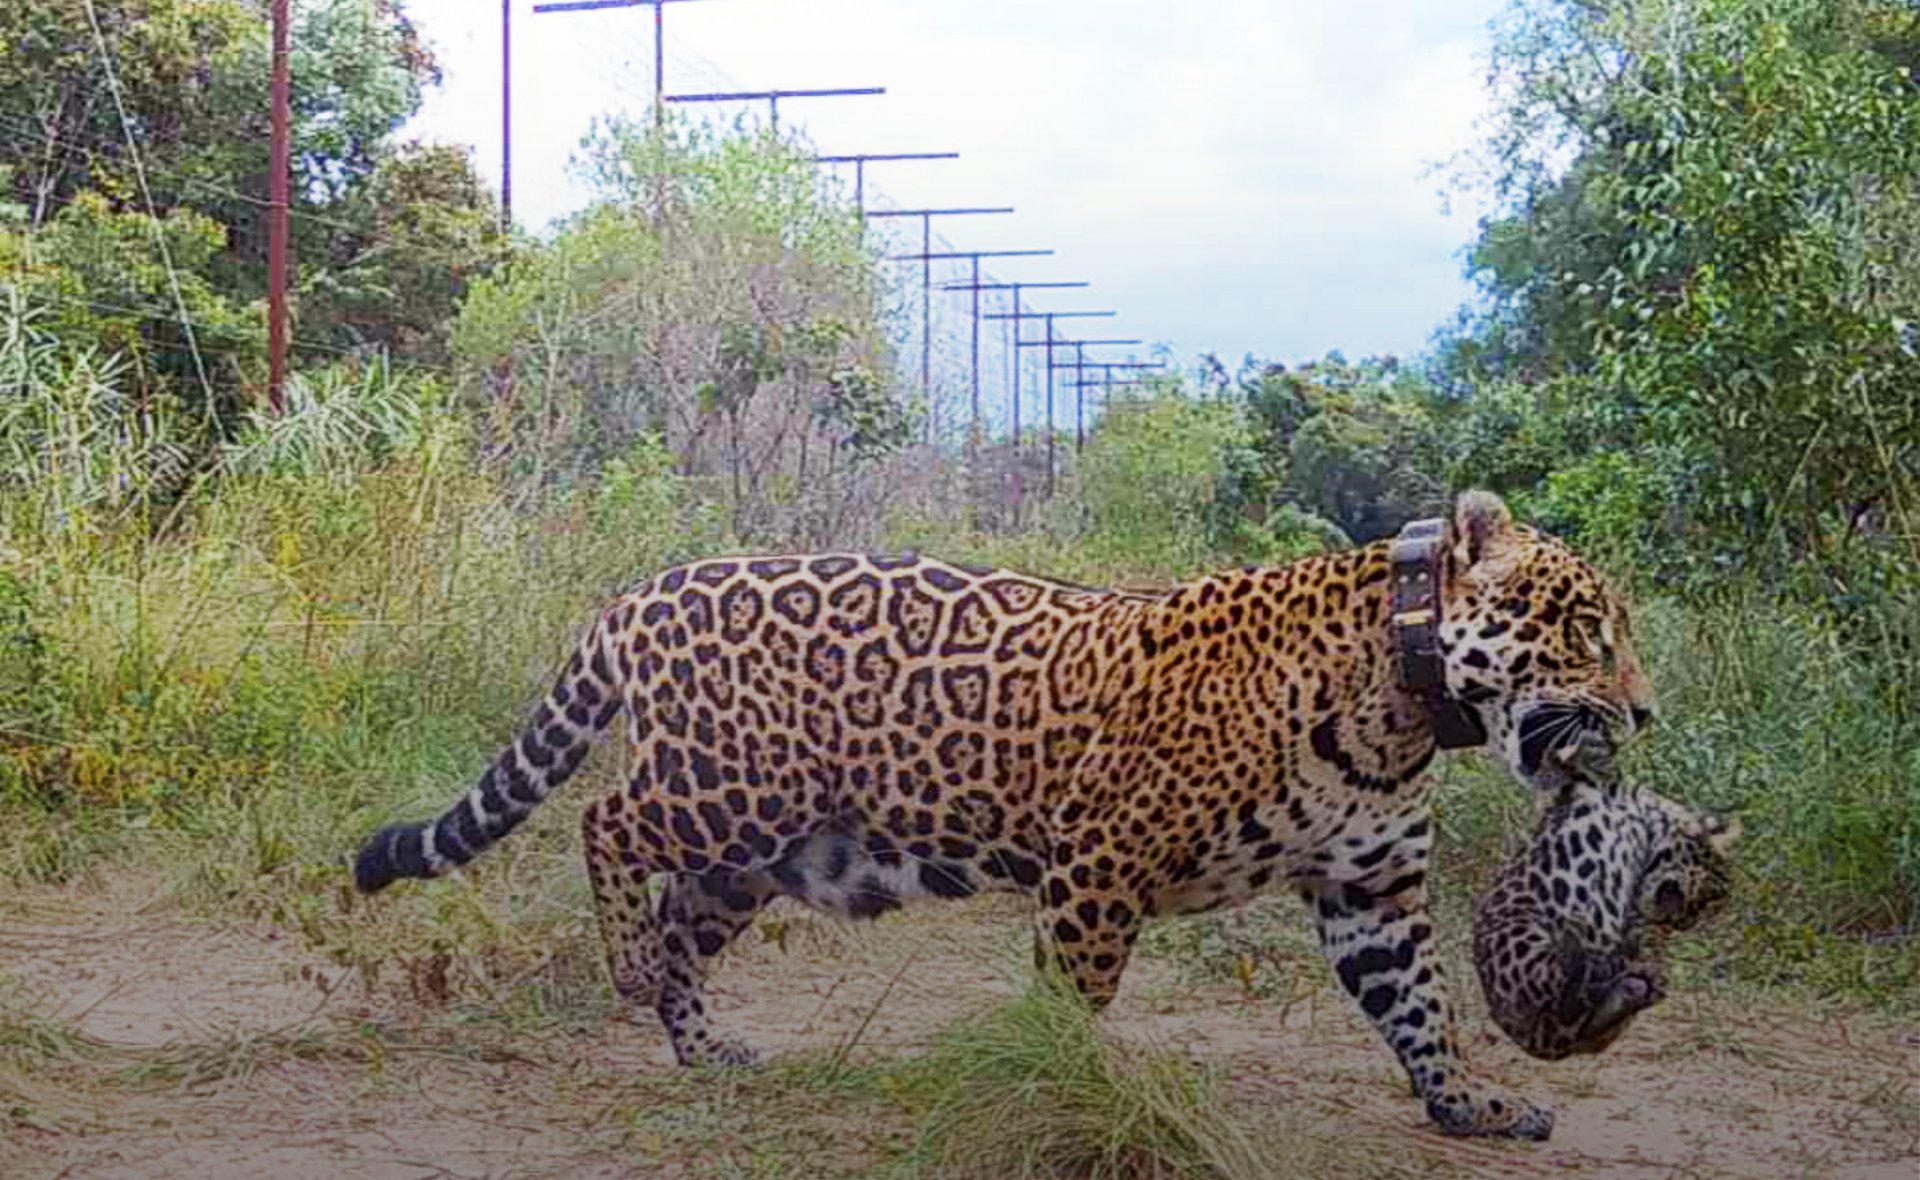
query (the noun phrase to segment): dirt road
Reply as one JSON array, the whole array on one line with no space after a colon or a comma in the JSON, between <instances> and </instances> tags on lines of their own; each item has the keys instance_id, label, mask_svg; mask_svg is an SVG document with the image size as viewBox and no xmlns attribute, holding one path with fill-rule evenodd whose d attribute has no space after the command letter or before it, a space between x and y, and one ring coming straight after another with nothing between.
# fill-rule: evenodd
<instances>
[{"instance_id":1,"label":"dirt road","mask_svg":"<svg viewBox=\"0 0 1920 1180\"><path fill-rule=\"evenodd\" d=\"M135 885L39 892L0 905L0 1175L15 1180L254 1176L394 1178L861 1175L886 1164L912 1136L912 1120L873 1092L841 1089L819 1062L864 1063L911 1051L970 1008L1019 988L1027 960L1018 910L1002 903L941 907L854 929L791 912L727 959L711 988L716 1018L770 1052L771 1067L752 1075L692 1077L676 1071L655 1027L622 1021L607 1005L586 1013L421 1004L373 993L272 926L208 924ZM1195 981L1172 954L1145 954L1104 1021L1111 1034L1177 1050L1226 1073L1230 1092L1246 1109L1310 1113L1315 1135L1353 1136L1406 1174L1655 1178L1782 1177L1907 1180L1920 1176L1920 1029L1857 1012L1769 1006L1724 996L1680 995L1648 1015L1604 1060L1552 1065L1524 1059L1470 1012L1468 1034L1477 1066L1559 1110L1558 1132L1545 1146L1451 1142L1429 1132L1391 1057L1318 965L1304 958L1286 994Z\"/></svg>"}]
</instances>

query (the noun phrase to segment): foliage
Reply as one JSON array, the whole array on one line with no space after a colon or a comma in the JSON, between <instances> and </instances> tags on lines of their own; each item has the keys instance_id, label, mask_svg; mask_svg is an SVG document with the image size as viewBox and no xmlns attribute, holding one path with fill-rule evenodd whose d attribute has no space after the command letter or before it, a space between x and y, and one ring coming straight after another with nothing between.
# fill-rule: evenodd
<instances>
[{"instance_id":1,"label":"foliage","mask_svg":"<svg viewBox=\"0 0 1920 1180\"><path fill-rule=\"evenodd\" d=\"M1200 402L1175 391L1159 391L1128 399L1116 395L1085 450L1078 469L1078 497L1088 523L1083 544L1096 555L1108 552L1141 575L1172 577L1203 569L1215 552L1216 533L1209 528L1213 508L1221 497L1230 453L1248 447L1249 437L1244 418L1235 407L1220 401Z\"/></svg>"},{"instance_id":2,"label":"foliage","mask_svg":"<svg viewBox=\"0 0 1920 1180\"><path fill-rule=\"evenodd\" d=\"M302 335L333 348L382 352L414 364L442 367L450 362L449 333L470 285L504 263L511 253L494 201L473 168L470 152L460 148L414 144L386 153L363 184L340 201L336 213L347 218L325 237L325 256L311 249L299 274L299 325Z\"/></svg>"},{"instance_id":3,"label":"foliage","mask_svg":"<svg viewBox=\"0 0 1920 1180\"><path fill-rule=\"evenodd\" d=\"M1240 465L1234 498L1242 512L1258 523L1270 511L1283 510L1284 519L1302 521L1314 532L1340 543L1372 541L1396 532L1407 520L1438 510L1446 501L1439 428L1432 396L1420 380L1389 357L1350 362L1338 353L1292 368L1249 358L1234 380L1219 379L1220 394L1243 405L1253 431L1251 461Z\"/></svg>"},{"instance_id":4,"label":"foliage","mask_svg":"<svg viewBox=\"0 0 1920 1180\"><path fill-rule=\"evenodd\" d=\"M720 548L718 531L653 449L635 451L592 496L562 497L516 511L449 428L432 392L370 372L309 375L288 415L255 422L228 453L222 478L197 484L170 514L178 526L159 536L142 518L112 517L71 541L17 530L0 585L0 661L31 674L32 694L0 696L0 809L31 816L5 843L8 873L64 871L70 859L48 853L64 832L182 831L240 836L265 813L281 817L313 841L335 840L358 809L392 804L394 776L440 793L516 721L520 704L598 601L671 561ZM30 497L55 495L39 484L6 492L7 519L20 519ZM299 855L323 862L331 853L309 841Z\"/></svg>"},{"instance_id":5,"label":"foliage","mask_svg":"<svg viewBox=\"0 0 1920 1180\"><path fill-rule=\"evenodd\" d=\"M372 176L388 149L387 138L420 107L423 86L438 77L434 62L395 0L307 0L299 6L291 35L290 75L300 81L293 94L295 174L306 198L325 205L346 195L359 180Z\"/></svg>"},{"instance_id":6,"label":"foliage","mask_svg":"<svg viewBox=\"0 0 1920 1180\"><path fill-rule=\"evenodd\" d=\"M674 128L663 138L616 119L599 127L585 146L581 167L604 198L502 271L475 284L452 335L468 397L486 404L494 444L535 484L577 480L645 434L662 435L688 477L713 481L733 507L732 529L744 536L833 536L844 531L847 487L914 436L914 414L881 375L889 370L874 262L862 244L857 219L820 196L806 153L770 138Z\"/></svg>"},{"instance_id":7,"label":"foliage","mask_svg":"<svg viewBox=\"0 0 1920 1180\"><path fill-rule=\"evenodd\" d=\"M242 393L235 379L264 355L264 324L257 311L240 304L217 284L218 259L227 239L221 226L196 211L182 207L161 218L117 208L102 195L86 191L67 204L41 229L30 234L0 230L0 263L11 263L5 285L39 308L45 328L72 352L116 353L130 370L131 383L142 398L178 395L196 415L216 424L237 410Z\"/></svg>"},{"instance_id":8,"label":"foliage","mask_svg":"<svg viewBox=\"0 0 1920 1180\"><path fill-rule=\"evenodd\" d=\"M6 534L22 530L27 538L88 529L176 485L184 478L193 433L164 398L139 404L125 394L125 367L118 357L85 350L76 353L62 348L53 319L30 307L17 287L0 289L0 486L10 494L0 505L15 510L0 516Z\"/></svg>"},{"instance_id":9,"label":"foliage","mask_svg":"<svg viewBox=\"0 0 1920 1180\"><path fill-rule=\"evenodd\" d=\"M246 175L265 176L266 82L259 64L268 52L263 8L242 0L92 0L129 119L140 132L140 150L160 209L195 199L230 199L216 188ZM116 203L138 199L139 190L111 84L92 32L86 0L47 0L0 9L0 164L12 165L12 195L30 211L31 225L42 225L82 191L96 191Z\"/></svg>"},{"instance_id":10,"label":"foliage","mask_svg":"<svg viewBox=\"0 0 1920 1180\"><path fill-rule=\"evenodd\" d=\"M442 399L438 386L431 380L392 373L385 363L344 365L295 375L288 381L283 411L251 410L233 442L225 448L225 469L238 474L284 474L351 479L400 454L436 460L459 442L460 423L440 412Z\"/></svg>"},{"instance_id":11,"label":"foliage","mask_svg":"<svg viewBox=\"0 0 1920 1180\"><path fill-rule=\"evenodd\" d=\"M267 35L264 6L231 0L94 0L99 41L83 0L52 0L0 12L0 176L13 217L0 216L0 268L55 312L64 344L125 354L143 396L173 394L215 428L209 442L260 393L267 234ZM390 135L419 108L422 87L435 78L433 63L396 0L318 0L298 6L293 39L294 247L318 317L297 324L303 343L386 347L403 354L435 357L465 278L500 257L492 210L461 153L446 149L396 150Z\"/></svg>"},{"instance_id":12,"label":"foliage","mask_svg":"<svg viewBox=\"0 0 1920 1180\"><path fill-rule=\"evenodd\" d=\"M1920 30L1910 6L1867 0L1722 0L1696 4L1674 0L1540 1L1518 4L1502 36L1494 67L1506 104L1485 160L1513 212L1486 225L1473 260L1492 303L1480 329L1451 350L1453 378L1565 379L1587 404L1588 440L1659 451L1660 500L1705 532L1686 530L1714 578L1731 566L1764 571L1785 557L1841 565L1864 516L1904 514L1920 451L1920 406L1911 395L1920 367L1910 326L1920 315L1914 258L1920 257L1920 211L1912 183L1920 163L1920 96L1908 67Z\"/></svg>"}]
</instances>

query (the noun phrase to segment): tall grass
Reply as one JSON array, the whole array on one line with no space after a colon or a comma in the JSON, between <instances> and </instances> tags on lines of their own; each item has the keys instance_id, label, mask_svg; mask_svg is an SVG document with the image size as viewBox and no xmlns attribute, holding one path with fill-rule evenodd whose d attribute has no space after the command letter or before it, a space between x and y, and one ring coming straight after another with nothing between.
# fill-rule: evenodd
<instances>
[{"instance_id":1,"label":"tall grass","mask_svg":"<svg viewBox=\"0 0 1920 1180\"><path fill-rule=\"evenodd\" d=\"M1214 1077L1169 1052L1128 1045L1103 1033L1085 1003L1056 980L950 1026L926 1055L901 1069L893 1091L918 1119L921 1135L908 1157L909 1174L1024 1180L1028 1178L1210 1178L1376 1176L1382 1174L1361 1144L1333 1142L1294 1127L1250 1127Z\"/></svg>"},{"instance_id":2,"label":"tall grass","mask_svg":"<svg viewBox=\"0 0 1920 1180\"><path fill-rule=\"evenodd\" d=\"M221 476L187 487L173 503L84 521L35 510L68 490L40 481L5 489L0 592L0 803L17 821L0 825L0 875L57 877L104 844L248 832L254 871L339 853L331 844L424 791L443 796L513 724L599 599L660 566L718 543L708 515L687 497L657 444L638 445L591 488L546 490L531 507L475 462L454 421L423 392L382 380L338 379L318 383L287 418L243 438Z\"/></svg>"}]
</instances>

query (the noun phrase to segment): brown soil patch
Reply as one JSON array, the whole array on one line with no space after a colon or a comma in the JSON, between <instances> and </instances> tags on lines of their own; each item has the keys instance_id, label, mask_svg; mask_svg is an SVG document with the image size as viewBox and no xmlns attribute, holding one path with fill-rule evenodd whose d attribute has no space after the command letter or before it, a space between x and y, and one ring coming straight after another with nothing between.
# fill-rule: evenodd
<instances>
[{"instance_id":1,"label":"brown soil patch","mask_svg":"<svg viewBox=\"0 0 1920 1180\"><path fill-rule=\"evenodd\" d=\"M446 1015L378 1007L281 931L196 922L134 885L41 895L0 911L0 975L24 983L119 1065L0 1077L0 1175L13 1180L227 1176L419 1178L621 1177L726 1174L816 1174L730 1153L722 1080L680 1078L656 1027L613 1020L582 1030L459 1024ZM1469 1017L1477 1067L1559 1110L1555 1140L1544 1146L1449 1142L1428 1130L1391 1057L1317 964L1307 964L1292 1001L1251 1000L1233 988L1184 984L1173 963L1143 958L1105 1022L1113 1034L1175 1048L1224 1070L1238 1099L1251 1106L1311 1111L1328 1132L1373 1141L1417 1174L1597 1177L1824 1177L1909 1180L1920 1174L1920 1029L1859 1015L1757 1010L1706 997L1679 997L1651 1013L1603 1060L1554 1065L1529 1060ZM750 936L720 969L710 991L717 1022L776 1056L838 1054L854 1060L915 1049L962 1013L1020 988L1027 972L1023 911L1009 902L928 908L858 929L786 911L783 942ZM368 1020L413 1022L419 1037L401 1047L362 1032ZM636 1130L635 1107L673 1126Z\"/></svg>"}]
</instances>

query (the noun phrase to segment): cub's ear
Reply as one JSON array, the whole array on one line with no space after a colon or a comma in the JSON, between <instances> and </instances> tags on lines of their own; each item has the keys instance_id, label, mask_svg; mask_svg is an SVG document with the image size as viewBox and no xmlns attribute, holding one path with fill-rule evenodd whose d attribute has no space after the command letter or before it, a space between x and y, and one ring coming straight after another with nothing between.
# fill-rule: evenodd
<instances>
[{"instance_id":1,"label":"cub's ear","mask_svg":"<svg viewBox=\"0 0 1920 1180\"><path fill-rule=\"evenodd\" d=\"M1688 839L1704 842L1713 852L1724 855L1742 834L1742 827L1738 818L1690 807L1683 804L1670 804L1670 810L1677 820L1681 831Z\"/></svg>"},{"instance_id":2,"label":"cub's ear","mask_svg":"<svg viewBox=\"0 0 1920 1180\"><path fill-rule=\"evenodd\" d=\"M1738 818L1714 813L1705 813L1702 817L1701 834L1716 853L1725 854L1740 837L1742 833L1742 827Z\"/></svg>"},{"instance_id":3,"label":"cub's ear","mask_svg":"<svg viewBox=\"0 0 1920 1180\"><path fill-rule=\"evenodd\" d=\"M1454 514L1455 556L1460 568L1471 570L1499 552L1510 538L1513 530L1513 519L1508 508L1500 497L1490 492L1476 490L1463 493L1457 500Z\"/></svg>"}]
</instances>

